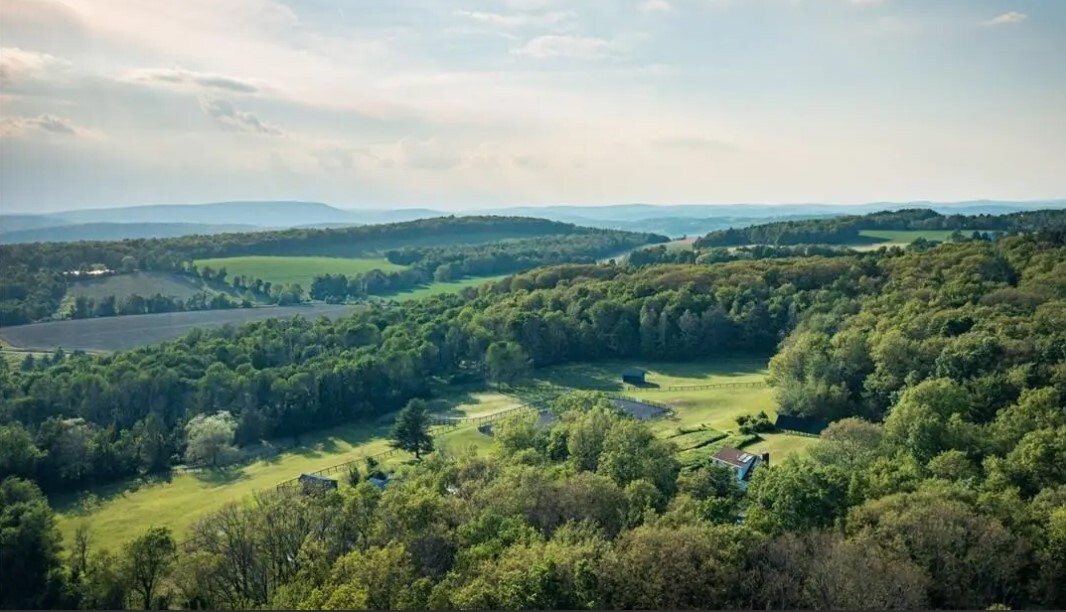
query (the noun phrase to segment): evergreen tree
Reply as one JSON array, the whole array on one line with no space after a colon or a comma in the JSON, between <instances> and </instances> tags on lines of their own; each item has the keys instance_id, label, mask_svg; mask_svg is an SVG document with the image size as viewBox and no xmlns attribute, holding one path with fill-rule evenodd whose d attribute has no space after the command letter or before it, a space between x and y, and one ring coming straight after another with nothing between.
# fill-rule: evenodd
<instances>
[{"instance_id":1,"label":"evergreen tree","mask_svg":"<svg viewBox=\"0 0 1066 612\"><path fill-rule=\"evenodd\" d=\"M399 413L392 429L393 447L401 449L415 454L416 459L421 459L421 454L431 452L433 448L433 441L428 431L429 423L429 417L426 402L417 398L409 401L405 407Z\"/></svg>"}]
</instances>

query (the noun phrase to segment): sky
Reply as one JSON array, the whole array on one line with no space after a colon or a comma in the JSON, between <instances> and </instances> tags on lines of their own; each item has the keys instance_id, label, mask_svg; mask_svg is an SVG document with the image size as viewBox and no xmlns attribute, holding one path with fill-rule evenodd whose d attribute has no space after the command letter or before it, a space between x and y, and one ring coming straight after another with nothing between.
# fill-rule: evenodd
<instances>
[{"instance_id":1,"label":"sky","mask_svg":"<svg viewBox=\"0 0 1066 612\"><path fill-rule=\"evenodd\" d=\"M0 0L0 212L38 212L140 204L256 200L321 201L344 207L424 207L462 209L514 205L652 203L763 203L1066 198L1066 0L172 0Z\"/></svg>"}]
</instances>

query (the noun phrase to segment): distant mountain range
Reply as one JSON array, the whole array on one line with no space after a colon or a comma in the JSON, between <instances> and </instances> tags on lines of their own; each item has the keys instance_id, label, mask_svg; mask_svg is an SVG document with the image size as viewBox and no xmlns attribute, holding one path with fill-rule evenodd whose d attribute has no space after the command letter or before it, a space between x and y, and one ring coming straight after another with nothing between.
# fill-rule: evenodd
<instances>
[{"instance_id":1,"label":"distant mountain range","mask_svg":"<svg viewBox=\"0 0 1066 612\"><path fill-rule=\"evenodd\" d=\"M665 205L629 204L602 206L570 206L566 205L505 207L488 210L444 211L429 209L347 209L316 202L279 201L225 202L205 204L174 204L79 210L40 215L20 214L0 215L0 243L10 243L166 237L300 227L329 227L396 222L451 215L486 214L536 217L594 227L652 232L673 236L700 235L715 230L780 220L818 218L908 208L928 208L947 214L998 214L1048 208L1066 208L1066 199L1032 201L1003 201L981 200L949 203L919 202L879 202L857 205L837 205L810 203L779 205L743 204L698 205Z\"/></svg>"}]
</instances>

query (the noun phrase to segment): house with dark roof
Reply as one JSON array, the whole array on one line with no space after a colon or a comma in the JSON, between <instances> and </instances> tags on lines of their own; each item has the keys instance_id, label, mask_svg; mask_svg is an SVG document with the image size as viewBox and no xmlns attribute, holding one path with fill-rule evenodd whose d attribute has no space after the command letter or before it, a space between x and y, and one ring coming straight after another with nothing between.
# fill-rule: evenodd
<instances>
[{"instance_id":1,"label":"house with dark roof","mask_svg":"<svg viewBox=\"0 0 1066 612\"><path fill-rule=\"evenodd\" d=\"M769 464L769 453L763 453L761 456L731 447L724 447L712 456L712 460L733 469L742 488L745 487L756 467L761 464Z\"/></svg>"}]
</instances>

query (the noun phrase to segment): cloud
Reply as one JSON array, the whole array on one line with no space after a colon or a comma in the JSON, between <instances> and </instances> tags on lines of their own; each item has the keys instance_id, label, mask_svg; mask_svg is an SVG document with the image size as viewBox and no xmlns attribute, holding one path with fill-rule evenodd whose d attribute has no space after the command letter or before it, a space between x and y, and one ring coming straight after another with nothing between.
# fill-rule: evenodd
<instances>
[{"instance_id":1,"label":"cloud","mask_svg":"<svg viewBox=\"0 0 1066 612\"><path fill-rule=\"evenodd\" d=\"M454 14L483 24L506 28L533 27L557 27L572 17L572 13L557 11L537 14L533 13L522 13L504 14L487 12L460 10L456 10Z\"/></svg>"},{"instance_id":2,"label":"cloud","mask_svg":"<svg viewBox=\"0 0 1066 612\"><path fill-rule=\"evenodd\" d=\"M667 0L646 0L640 4L638 8L642 12L667 12L671 11L673 7Z\"/></svg>"},{"instance_id":3,"label":"cloud","mask_svg":"<svg viewBox=\"0 0 1066 612\"><path fill-rule=\"evenodd\" d=\"M462 163L462 157L453 149L442 145L434 139L420 140L405 138L398 143L399 149L399 162L410 167L422 169L437 170L444 170L454 168Z\"/></svg>"},{"instance_id":4,"label":"cloud","mask_svg":"<svg viewBox=\"0 0 1066 612\"><path fill-rule=\"evenodd\" d=\"M193 86L203 88L229 91L235 93L255 93L259 91L259 87L247 81L232 77L209 73L204 73L179 69L143 69L137 70L130 74L130 80L144 83L183 86Z\"/></svg>"},{"instance_id":5,"label":"cloud","mask_svg":"<svg viewBox=\"0 0 1066 612\"><path fill-rule=\"evenodd\" d=\"M238 110L227 100L219 98L202 98L200 104L203 112L222 124L248 131L277 136L283 135L282 130L275 125L262 121L252 113Z\"/></svg>"},{"instance_id":6,"label":"cloud","mask_svg":"<svg viewBox=\"0 0 1066 612\"><path fill-rule=\"evenodd\" d=\"M674 136L654 139L650 142L656 146L678 150L703 153L734 153L740 151L739 147L732 143L716 139L697 136Z\"/></svg>"},{"instance_id":7,"label":"cloud","mask_svg":"<svg viewBox=\"0 0 1066 612\"><path fill-rule=\"evenodd\" d=\"M0 85L8 87L22 80L47 78L50 74L70 68L70 62L45 53L25 50L17 47L0 47Z\"/></svg>"},{"instance_id":8,"label":"cloud","mask_svg":"<svg viewBox=\"0 0 1066 612\"><path fill-rule=\"evenodd\" d=\"M10 117L0 120L0 137L9 138L23 137L42 132L63 136L78 137L90 136L92 132L77 125L68 119L63 118L48 114L42 114L35 117Z\"/></svg>"},{"instance_id":9,"label":"cloud","mask_svg":"<svg viewBox=\"0 0 1066 612\"><path fill-rule=\"evenodd\" d=\"M601 59L610 55L611 44L606 39L569 36L548 35L534 38L518 49L512 51L516 54L541 59L562 57L589 60Z\"/></svg>"},{"instance_id":10,"label":"cloud","mask_svg":"<svg viewBox=\"0 0 1066 612\"><path fill-rule=\"evenodd\" d=\"M1015 11L1011 11L995 17L987 21L983 22L983 25L992 27L993 26L1016 25L1025 21L1028 17L1026 14Z\"/></svg>"}]
</instances>

